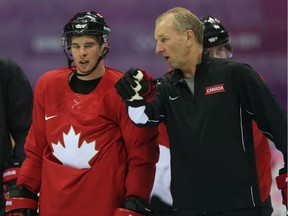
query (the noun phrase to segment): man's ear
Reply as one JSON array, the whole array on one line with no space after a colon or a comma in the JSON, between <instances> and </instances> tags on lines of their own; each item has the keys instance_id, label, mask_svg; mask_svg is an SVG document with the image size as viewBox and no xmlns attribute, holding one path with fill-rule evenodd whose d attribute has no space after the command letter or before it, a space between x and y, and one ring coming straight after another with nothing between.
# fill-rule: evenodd
<instances>
[{"instance_id":1,"label":"man's ear","mask_svg":"<svg viewBox=\"0 0 288 216\"><path fill-rule=\"evenodd\" d=\"M102 44L101 48L103 51L108 48L109 50L109 46L108 42L106 42Z\"/></svg>"},{"instance_id":2,"label":"man's ear","mask_svg":"<svg viewBox=\"0 0 288 216\"><path fill-rule=\"evenodd\" d=\"M109 48L109 43L108 42L104 42L102 45L102 48Z\"/></svg>"},{"instance_id":3,"label":"man's ear","mask_svg":"<svg viewBox=\"0 0 288 216\"><path fill-rule=\"evenodd\" d=\"M108 42L105 42L102 46L101 48L103 53L103 56L106 56L108 53L110 47Z\"/></svg>"},{"instance_id":4,"label":"man's ear","mask_svg":"<svg viewBox=\"0 0 288 216\"><path fill-rule=\"evenodd\" d=\"M195 37L194 33L191 29L187 29L189 30L186 30L186 36L187 44L189 45L195 41Z\"/></svg>"}]
</instances>

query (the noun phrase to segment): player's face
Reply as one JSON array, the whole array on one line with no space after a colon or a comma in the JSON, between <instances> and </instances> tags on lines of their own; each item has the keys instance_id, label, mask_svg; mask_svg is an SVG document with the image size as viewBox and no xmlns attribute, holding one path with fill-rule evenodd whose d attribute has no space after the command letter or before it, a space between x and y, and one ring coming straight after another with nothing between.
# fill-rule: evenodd
<instances>
[{"instance_id":1,"label":"player's face","mask_svg":"<svg viewBox=\"0 0 288 216\"><path fill-rule=\"evenodd\" d=\"M183 68L183 65L187 62L188 54L187 56L188 50L187 52L188 48L186 45L186 33L184 32L177 31L173 25L173 17L169 16L164 19L158 23L156 24L154 36L156 41L156 47L155 52L163 57L164 59L171 68L179 68L179 69Z\"/></svg>"},{"instance_id":2,"label":"player's face","mask_svg":"<svg viewBox=\"0 0 288 216\"><path fill-rule=\"evenodd\" d=\"M102 50L98 42L95 37L91 36L82 36L76 37L76 36L71 38L71 47L70 49L74 64L75 64L78 73L85 74L89 73L89 72L95 65L98 59L102 52Z\"/></svg>"},{"instance_id":3,"label":"player's face","mask_svg":"<svg viewBox=\"0 0 288 216\"><path fill-rule=\"evenodd\" d=\"M224 59L229 58L231 54L230 55L230 51L226 48L226 45L218 45L220 46L210 47L212 48L207 48L206 50L210 56L216 58L220 58Z\"/></svg>"}]
</instances>

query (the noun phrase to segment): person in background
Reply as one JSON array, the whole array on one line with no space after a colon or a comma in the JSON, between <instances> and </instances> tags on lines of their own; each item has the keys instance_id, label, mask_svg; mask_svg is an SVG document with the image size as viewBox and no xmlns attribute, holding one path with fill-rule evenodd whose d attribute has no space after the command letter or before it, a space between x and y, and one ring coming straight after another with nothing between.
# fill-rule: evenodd
<instances>
[{"instance_id":1,"label":"person in background","mask_svg":"<svg viewBox=\"0 0 288 216\"><path fill-rule=\"evenodd\" d=\"M262 206L263 204L262 213L263 216L271 216L273 211L270 194L271 187L272 183L271 160L271 154L268 140L262 133L257 126L256 122L253 120L252 122L253 134L255 150L256 162L259 184L261 196ZM229 33L224 27L216 17L208 16L200 20L204 23L204 40L203 44L204 52L206 51L209 56L216 58L223 58L223 59L232 57L232 47L230 38Z\"/></svg>"},{"instance_id":2,"label":"person in background","mask_svg":"<svg viewBox=\"0 0 288 216\"><path fill-rule=\"evenodd\" d=\"M0 216L5 215L5 198L7 197L6 192L11 186L15 184L20 167L25 157L24 148L25 139L30 128L32 116L33 96L33 90L26 75L20 66L12 59L6 56L1 56L0 59L0 158L1 182L0 197Z\"/></svg>"},{"instance_id":3,"label":"person in background","mask_svg":"<svg viewBox=\"0 0 288 216\"><path fill-rule=\"evenodd\" d=\"M284 181L287 177L287 114L261 77L247 64L234 62L227 59L212 58L203 51L203 36L204 32L203 23L191 11L177 6L161 14L156 20L155 34L156 44L156 53L160 54L173 70L156 82L146 71L136 68L130 68L115 86L119 95L126 101L127 108L130 119L139 127L149 126L156 127L161 122L166 123L171 155L171 192L173 200L172 216L183 216L218 215L225 216L260 216L262 205L255 158L252 121L256 121L259 128L266 137L272 141L284 157L284 167L280 170L277 179L283 198L283 203L287 206L287 185Z\"/></svg>"},{"instance_id":4,"label":"person in background","mask_svg":"<svg viewBox=\"0 0 288 216\"><path fill-rule=\"evenodd\" d=\"M46 73L38 80L35 90L33 117L32 125L26 140L25 149L27 156L21 167L16 186L9 190L9 196L6 205L6 210L9 216L21 214L27 216L35 215L46 216L59 216L98 215L104 216L153 215L153 210L148 204L155 174L155 168L159 155L159 148L156 142L158 131L152 128L138 128L128 118L125 102L118 96L114 85L124 73L104 65L104 58L108 55L110 29L103 16L94 11L76 13L64 27L62 41L63 49L68 59L68 67L53 70Z\"/></svg>"}]
</instances>

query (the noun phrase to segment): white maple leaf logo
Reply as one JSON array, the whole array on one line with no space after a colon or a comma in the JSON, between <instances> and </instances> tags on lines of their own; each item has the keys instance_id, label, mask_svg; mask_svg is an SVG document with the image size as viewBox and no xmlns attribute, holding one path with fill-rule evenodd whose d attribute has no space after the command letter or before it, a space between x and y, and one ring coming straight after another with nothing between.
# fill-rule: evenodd
<instances>
[{"instance_id":1,"label":"white maple leaf logo","mask_svg":"<svg viewBox=\"0 0 288 216\"><path fill-rule=\"evenodd\" d=\"M72 167L81 169L84 168L90 168L89 162L98 152L100 152L95 149L96 143L96 141L95 141L88 143L85 141L79 146L79 141L80 133L76 134L73 127L72 126L67 134L63 133L64 147L63 146L60 142L59 140L57 144L52 143L52 147L54 151L53 153L57 159L61 161L64 165Z\"/></svg>"}]
</instances>

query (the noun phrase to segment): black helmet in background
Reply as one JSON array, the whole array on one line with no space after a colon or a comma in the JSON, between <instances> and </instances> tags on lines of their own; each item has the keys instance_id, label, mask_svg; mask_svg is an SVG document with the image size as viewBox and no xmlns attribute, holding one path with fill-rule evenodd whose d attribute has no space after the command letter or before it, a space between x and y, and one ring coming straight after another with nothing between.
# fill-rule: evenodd
<instances>
[{"instance_id":1,"label":"black helmet in background","mask_svg":"<svg viewBox=\"0 0 288 216\"><path fill-rule=\"evenodd\" d=\"M204 26L204 33L203 46L204 50L208 48L217 47L215 46L225 45L226 49L231 53L230 58L232 55L232 48L229 36L229 33L224 27L218 19L211 16L207 16L201 20Z\"/></svg>"}]
</instances>

